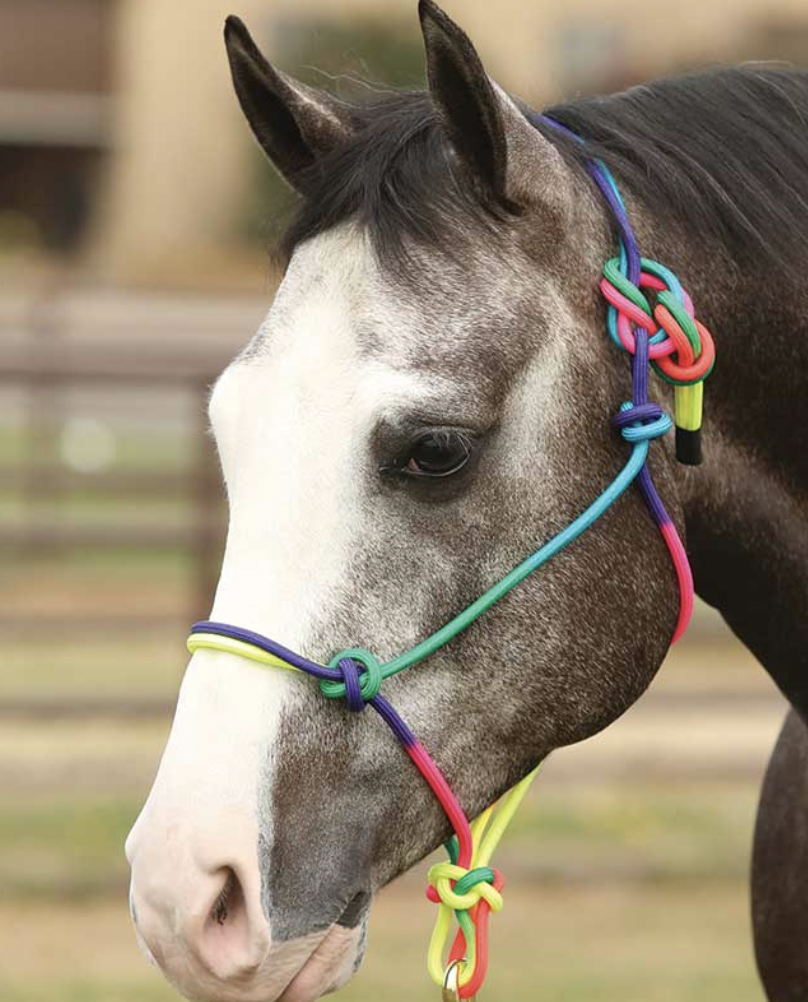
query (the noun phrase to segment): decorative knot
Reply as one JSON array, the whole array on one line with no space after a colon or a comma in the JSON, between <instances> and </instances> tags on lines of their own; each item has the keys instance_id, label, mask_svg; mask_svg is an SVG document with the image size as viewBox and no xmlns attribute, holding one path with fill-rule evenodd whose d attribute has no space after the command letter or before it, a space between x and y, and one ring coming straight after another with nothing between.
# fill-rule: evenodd
<instances>
[{"instance_id":1,"label":"decorative knot","mask_svg":"<svg viewBox=\"0 0 808 1002\"><path fill-rule=\"evenodd\" d=\"M658 262L641 257L641 273L638 285L630 281L619 258L611 258L604 267L604 276L600 284L601 291L610 306L607 321L610 336L617 345L633 355L636 350L635 327L649 331L649 358L654 369L663 379L677 386L687 386L702 382L711 372L715 362L715 346L710 332L695 316L692 301L673 273ZM656 301L652 308L643 290L654 292Z\"/></svg>"},{"instance_id":2,"label":"decorative knot","mask_svg":"<svg viewBox=\"0 0 808 1002\"><path fill-rule=\"evenodd\" d=\"M485 900L494 914L501 911L504 903L501 893L493 886L495 881L501 884L501 876L496 869L486 866L476 867L468 870L454 863L446 861L433 865L428 872L429 886L426 894L432 902L444 904L455 911L467 911L477 906L481 900Z\"/></svg>"},{"instance_id":3,"label":"decorative knot","mask_svg":"<svg viewBox=\"0 0 808 1002\"><path fill-rule=\"evenodd\" d=\"M321 679L319 685L324 696L334 699L344 698L349 709L354 712L360 712L364 710L366 703L370 701L379 693L383 679L380 661L370 651L363 648L351 648L339 652L329 663L329 667L338 670L342 675L342 680Z\"/></svg>"},{"instance_id":4,"label":"decorative knot","mask_svg":"<svg viewBox=\"0 0 808 1002\"><path fill-rule=\"evenodd\" d=\"M632 444L642 441L649 441L662 436L671 429L672 423L671 419L658 404L652 402L636 405L629 401L621 403L620 411L612 419L612 424L619 429L623 438Z\"/></svg>"}]
</instances>

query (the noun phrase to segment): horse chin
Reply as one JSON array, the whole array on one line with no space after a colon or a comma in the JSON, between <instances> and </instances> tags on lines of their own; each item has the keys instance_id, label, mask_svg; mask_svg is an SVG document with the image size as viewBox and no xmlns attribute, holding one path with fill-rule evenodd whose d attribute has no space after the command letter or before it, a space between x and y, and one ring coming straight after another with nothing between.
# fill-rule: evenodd
<instances>
[{"instance_id":1,"label":"horse chin","mask_svg":"<svg viewBox=\"0 0 808 1002\"><path fill-rule=\"evenodd\" d=\"M344 986L358 969L363 958L366 939L366 918L358 926L349 929L338 925L333 926L318 947L288 985L279 998L278 1002L311 1002Z\"/></svg>"},{"instance_id":2,"label":"horse chin","mask_svg":"<svg viewBox=\"0 0 808 1002\"><path fill-rule=\"evenodd\" d=\"M343 987L359 968L365 952L367 919L366 914L354 928L347 928L334 924L324 934L313 934L272 946L263 961L232 976L201 969L194 962L174 965L169 970L150 950L141 935L137 934L138 945L151 964L161 969L171 984L186 998L195 1002L312 1002Z\"/></svg>"}]
</instances>

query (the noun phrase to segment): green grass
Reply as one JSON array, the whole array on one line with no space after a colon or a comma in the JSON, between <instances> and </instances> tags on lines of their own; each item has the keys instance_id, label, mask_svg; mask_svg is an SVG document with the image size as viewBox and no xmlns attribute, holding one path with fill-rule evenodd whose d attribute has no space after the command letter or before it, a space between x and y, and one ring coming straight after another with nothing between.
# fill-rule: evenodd
<instances>
[{"instance_id":1,"label":"green grass","mask_svg":"<svg viewBox=\"0 0 808 1002\"><path fill-rule=\"evenodd\" d=\"M546 1002L716 1002L763 1002L752 965L745 891L741 882L684 889L661 885L601 884L565 889L513 880L505 890L506 908L492 923L492 967L483 998L488 1002L540 999ZM365 1002L381 998L395 1002L410 998L437 999L436 991L426 986L421 974L426 934L432 916L417 903L402 901L403 888L381 902L371 923L368 960L356 980L339 996L345 1002ZM418 919L402 923L407 907Z\"/></svg>"},{"instance_id":2,"label":"green grass","mask_svg":"<svg viewBox=\"0 0 808 1002\"><path fill-rule=\"evenodd\" d=\"M45 897L78 899L125 888L128 878L128 870L123 852L124 840L141 806L139 798L110 795L96 796L72 792L59 795L51 794L37 798L17 796L10 801L6 796L0 803L0 884L8 897L31 899Z\"/></svg>"},{"instance_id":3,"label":"green grass","mask_svg":"<svg viewBox=\"0 0 808 1002\"><path fill-rule=\"evenodd\" d=\"M102 635L89 642L80 638L55 638L10 641L7 646L0 675L0 699L66 703L117 700L121 701L150 699L168 704L175 698L182 670L188 658L180 630L139 637L134 642L125 636L111 637Z\"/></svg>"},{"instance_id":4,"label":"green grass","mask_svg":"<svg viewBox=\"0 0 808 1002\"><path fill-rule=\"evenodd\" d=\"M19 423L0 424L0 469L3 473L3 485L0 489L0 520L14 521L27 517L41 519L52 517L66 523L85 524L93 521L142 520L178 521L192 514L194 488L193 477L200 445L193 429L173 429L168 433L161 431L135 431L110 425L115 444L114 458L103 470L104 479L114 481L116 474L129 477L146 473L151 477L168 476L166 491L131 497L111 495L95 486L91 477L60 487L55 495L38 496L32 486L30 459L33 455L39 464L57 469L62 461L59 428L52 432L34 429L32 434ZM206 461L210 466L212 495L217 497L218 469L212 441L205 439ZM224 506L224 492L222 487L218 492Z\"/></svg>"},{"instance_id":5,"label":"green grass","mask_svg":"<svg viewBox=\"0 0 808 1002\"><path fill-rule=\"evenodd\" d=\"M518 816L508 837L506 851L530 871L563 878L595 872L625 873L649 879L672 880L692 880L741 877L747 870L758 793L750 785L713 783L653 786L575 783L570 789L552 785L542 788L541 780Z\"/></svg>"},{"instance_id":6,"label":"green grass","mask_svg":"<svg viewBox=\"0 0 808 1002\"><path fill-rule=\"evenodd\" d=\"M99 699L173 699L182 669L187 660L183 631L186 620L192 615L194 561L176 550L141 550L114 552L95 550L85 554L76 551L23 560L6 559L0 567L0 589L5 595L3 616L30 620L31 630L15 630L4 643L0 684L0 700L87 702ZM76 616L94 620L94 629L86 631L52 629L40 631L36 628L37 616L51 617L56 611L68 621ZM123 615L140 615L141 621L136 630L109 629L107 623ZM161 626L143 628L155 611L169 619Z\"/></svg>"},{"instance_id":7,"label":"green grass","mask_svg":"<svg viewBox=\"0 0 808 1002\"><path fill-rule=\"evenodd\" d=\"M27 518L38 524L48 519L58 523L80 527L97 524L103 525L116 523L141 525L166 524L177 525L193 516L193 506L186 497L110 498L91 494L83 491L75 491L56 498L33 500L10 496L0 497L0 518L19 521L24 525Z\"/></svg>"},{"instance_id":8,"label":"green grass","mask_svg":"<svg viewBox=\"0 0 808 1002\"><path fill-rule=\"evenodd\" d=\"M18 593L37 591L42 600L63 598L65 588L71 588L80 591L126 587L142 590L155 587L182 590L187 584L193 565L190 555L172 547L143 547L117 550L113 547L88 551L64 546L57 554L33 554L4 560L0 573L0 581L13 585ZM114 600L116 593L107 591L110 606ZM108 609L103 604L99 610L99 620Z\"/></svg>"},{"instance_id":9,"label":"green grass","mask_svg":"<svg viewBox=\"0 0 808 1002\"><path fill-rule=\"evenodd\" d=\"M706 786L661 791L646 787L633 790L575 788L571 791L538 788L528 801L513 833L508 836L498 860L513 880L564 883L570 879L595 881L621 874L633 883L675 882L680 886L743 880L747 871L755 800L754 791L741 787ZM102 740L125 740L125 728L119 727L86 734L86 725L61 725L53 735L54 755L61 755L62 766L84 775L89 787L62 793L37 792L0 798L0 881L5 893L19 897L79 898L126 886L127 873L123 855L123 841L142 804L165 737L166 726L142 729L141 738L111 751L102 763L93 764L87 753ZM127 773L132 755L146 756L139 781L123 783L127 792L114 792L116 773ZM44 727L42 743L28 746L28 759L48 761L48 745ZM108 788L100 792L92 790L93 769Z\"/></svg>"},{"instance_id":10,"label":"green grass","mask_svg":"<svg viewBox=\"0 0 808 1002\"><path fill-rule=\"evenodd\" d=\"M157 579L170 578L181 582L190 569L190 562L187 554L173 547L152 547L128 548L122 552L113 547L95 548L90 550L65 547L58 555L35 553L27 555L24 562L3 561L0 572L9 575L12 569L18 575L22 566L32 575L37 575L41 581L50 583L54 589L61 587L66 580L79 584L102 575L106 582L135 580L145 585Z\"/></svg>"}]
</instances>

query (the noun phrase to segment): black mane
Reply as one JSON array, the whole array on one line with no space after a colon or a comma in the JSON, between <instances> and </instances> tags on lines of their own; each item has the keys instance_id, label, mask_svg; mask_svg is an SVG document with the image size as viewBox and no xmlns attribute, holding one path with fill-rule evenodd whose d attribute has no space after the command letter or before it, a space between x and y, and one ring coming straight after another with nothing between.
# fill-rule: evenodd
<instances>
[{"instance_id":1,"label":"black mane","mask_svg":"<svg viewBox=\"0 0 808 1002\"><path fill-rule=\"evenodd\" d=\"M541 133L579 164L588 155L602 158L622 183L644 202L676 217L695 238L719 239L736 262L762 256L781 269L797 266L808 245L808 73L769 65L753 65L659 80L618 94L572 101L546 109L546 113L585 139L584 146L566 139L548 124L534 123ZM352 217L365 227L379 256L398 256L407 238L441 247L466 212L491 226L504 210L485 203L449 169L448 151L431 99L426 91L390 94L365 110L366 125L349 145L320 161L307 182L307 194L281 241L281 251L288 256L296 245Z\"/></svg>"}]
</instances>

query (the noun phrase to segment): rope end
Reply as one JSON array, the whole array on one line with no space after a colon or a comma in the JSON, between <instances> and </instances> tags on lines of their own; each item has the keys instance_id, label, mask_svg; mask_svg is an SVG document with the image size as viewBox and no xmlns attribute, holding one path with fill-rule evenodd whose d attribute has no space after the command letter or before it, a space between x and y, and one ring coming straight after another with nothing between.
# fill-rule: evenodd
<instances>
[{"instance_id":1,"label":"rope end","mask_svg":"<svg viewBox=\"0 0 808 1002\"><path fill-rule=\"evenodd\" d=\"M682 464L696 466L702 463L701 431L703 420L703 381L689 385L675 386L674 395L676 459Z\"/></svg>"},{"instance_id":2,"label":"rope end","mask_svg":"<svg viewBox=\"0 0 808 1002\"><path fill-rule=\"evenodd\" d=\"M700 465L703 461L701 429L691 430L677 426L675 434L675 452L677 461L685 465L694 466Z\"/></svg>"}]
</instances>

